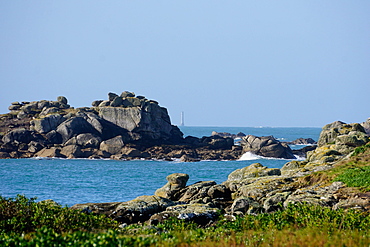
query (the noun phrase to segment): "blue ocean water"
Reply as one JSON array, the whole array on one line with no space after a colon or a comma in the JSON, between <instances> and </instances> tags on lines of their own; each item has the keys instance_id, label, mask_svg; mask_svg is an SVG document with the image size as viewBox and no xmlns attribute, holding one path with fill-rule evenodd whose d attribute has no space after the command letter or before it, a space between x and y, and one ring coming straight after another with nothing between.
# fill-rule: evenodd
<instances>
[{"instance_id":1,"label":"blue ocean water","mask_svg":"<svg viewBox=\"0 0 370 247\"><path fill-rule=\"evenodd\" d=\"M22 194L28 197L35 197L39 200L52 199L61 204L70 206L77 203L98 202L107 202L128 201L142 195L153 195L155 191L166 183L166 176L172 173L180 172L190 174L188 185L199 181L207 181L211 180L222 183L232 171L242 168L256 162L272 168L280 168L290 160L276 159L261 159L253 156L251 160L227 161L206 161L185 163L180 162L136 160L130 161L98 160L76 159L72 160L64 159L12 159L0 160L0 195L4 197L14 197L18 194ZM259 136L272 135L281 140L290 141L302 137L317 140L321 130L320 128L258 128L216 127L186 127L180 127L186 136L190 135L199 137L211 135L211 131L235 133L242 132L246 134L253 134Z\"/></svg>"}]
</instances>

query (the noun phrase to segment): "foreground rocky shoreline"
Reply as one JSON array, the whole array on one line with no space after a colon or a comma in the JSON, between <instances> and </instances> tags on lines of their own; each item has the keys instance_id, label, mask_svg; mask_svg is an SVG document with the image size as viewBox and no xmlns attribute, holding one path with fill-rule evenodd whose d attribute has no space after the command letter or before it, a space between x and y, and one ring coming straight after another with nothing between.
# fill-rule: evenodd
<instances>
[{"instance_id":1,"label":"foreground rocky shoreline","mask_svg":"<svg viewBox=\"0 0 370 247\"><path fill-rule=\"evenodd\" d=\"M141 196L133 200L125 202L76 204L70 208L89 213L104 214L122 223L122 226L135 223L157 224L173 217L197 223L206 226L217 220L217 216L221 213L232 220L235 215L267 213L283 209L290 204L303 203L318 205L335 209L355 209L365 211L370 211L370 192L364 192L355 187L348 187L343 181L331 181L324 172L351 164L363 164L368 167L370 163L370 153L369 136L364 126L368 126L369 120L362 124L347 124L338 121L324 126L316 149L307 153L307 159L303 161L291 161L285 164L281 169L275 168L268 168L258 163L239 169L229 174L227 181L217 185L214 181L203 181L190 185L186 185L189 178L188 174L177 173L168 175L166 184L152 195ZM352 156L357 147L363 147L367 144L364 152Z\"/></svg>"}]
</instances>

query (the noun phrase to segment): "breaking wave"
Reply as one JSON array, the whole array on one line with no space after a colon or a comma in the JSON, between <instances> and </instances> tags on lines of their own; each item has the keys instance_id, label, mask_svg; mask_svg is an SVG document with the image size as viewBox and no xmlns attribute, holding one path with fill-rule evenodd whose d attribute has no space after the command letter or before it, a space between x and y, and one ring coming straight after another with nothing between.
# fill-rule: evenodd
<instances>
[{"instance_id":1,"label":"breaking wave","mask_svg":"<svg viewBox=\"0 0 370 247\"><path fill-rule=\"evenodd\" d=\"M253 152L247 152L243 154L239 159L240 160L252 160L262 159L266 158L261 156L251 153Z\"/></svg>"},{"instance_id":2,"label":"breaking wave","mask_svg":"<svg viewBox=\"0 0 370 247\"><path fill-rule=\"evenodd\" d=\"M286 160L288 161L293 159L291 159L276 158L260 156L255 154L251 152L246 152L238 159L241 160L257 160L261 159L268 160ZM305 157L301 157L297 155L293 155L295 156L297 161L300 161L305 160Z\"/></svg>"}]
</instances>

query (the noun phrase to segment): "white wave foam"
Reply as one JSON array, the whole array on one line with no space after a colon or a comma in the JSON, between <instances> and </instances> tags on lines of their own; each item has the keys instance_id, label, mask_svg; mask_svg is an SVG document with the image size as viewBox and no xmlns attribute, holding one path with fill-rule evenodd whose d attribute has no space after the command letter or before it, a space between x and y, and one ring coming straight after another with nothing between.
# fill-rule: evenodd
<instances>
[{"instance_id":1,"label":"white wave foam","mask_svg":"<svg viewBox=\"0 0 370 247\"><path fill-rule=\"evenodd\" d=\"M301 156L295 155L294 155L298 161L302 161L306 159L306 158Z\"/></svg>"},{"instance_id":2,"label":"white wave foam","mask_svg":"<svg viewBox=\"0 0 370 247\"><path fill-rule=\"evenodd\" d=\"M264 157L259 156L250 152L247 152L243 154L239 159L240 160L252 160L263 159Z\"/></svg>"},{"instance_id":3,"label":"white wave foam","mask_svg":"<svg viewBox=\"0 0 370 247\"><path fill-rule=\"evenodd\" d=\"M260 156L250 152L246 152L238 159L241 160L256 160L260 159L271 160L285 160L290 161L288 160L293 160L295 159L290 159L278 158L268 157ZM294 155L296 158L296 160L305 160L305 158L303 157L297 156L299 155Z\"/></svg>"}]
</instances>

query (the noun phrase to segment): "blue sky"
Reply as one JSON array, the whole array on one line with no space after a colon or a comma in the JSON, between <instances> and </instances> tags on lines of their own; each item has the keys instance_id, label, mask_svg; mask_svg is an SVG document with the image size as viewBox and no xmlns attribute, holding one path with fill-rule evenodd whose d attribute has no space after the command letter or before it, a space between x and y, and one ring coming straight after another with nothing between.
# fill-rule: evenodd
<instances>
[{"instance_id":1,"label":"blue sky","mask_svg":"<svg viewBox=\"0 0 370 247\"><path fill-rule=\"evenodd\" d=\"M65 95L73 107L89 106L94 99L107 99L108 92L120 93L127 90L157 101L169 111L173 124L180 124L180 112L185 111L185 124L191 126L238 126L242 127L265 126L287 127L294 126L321 127L326 124L338 120L350 123L364 121L369 117L370 69L370 0L346 1L337 0L327 1L140 1L0 1L0 84L0 113L6 113L10 103L15 101L54 100L60 95Z\"/></svg>"}]
</instances>

